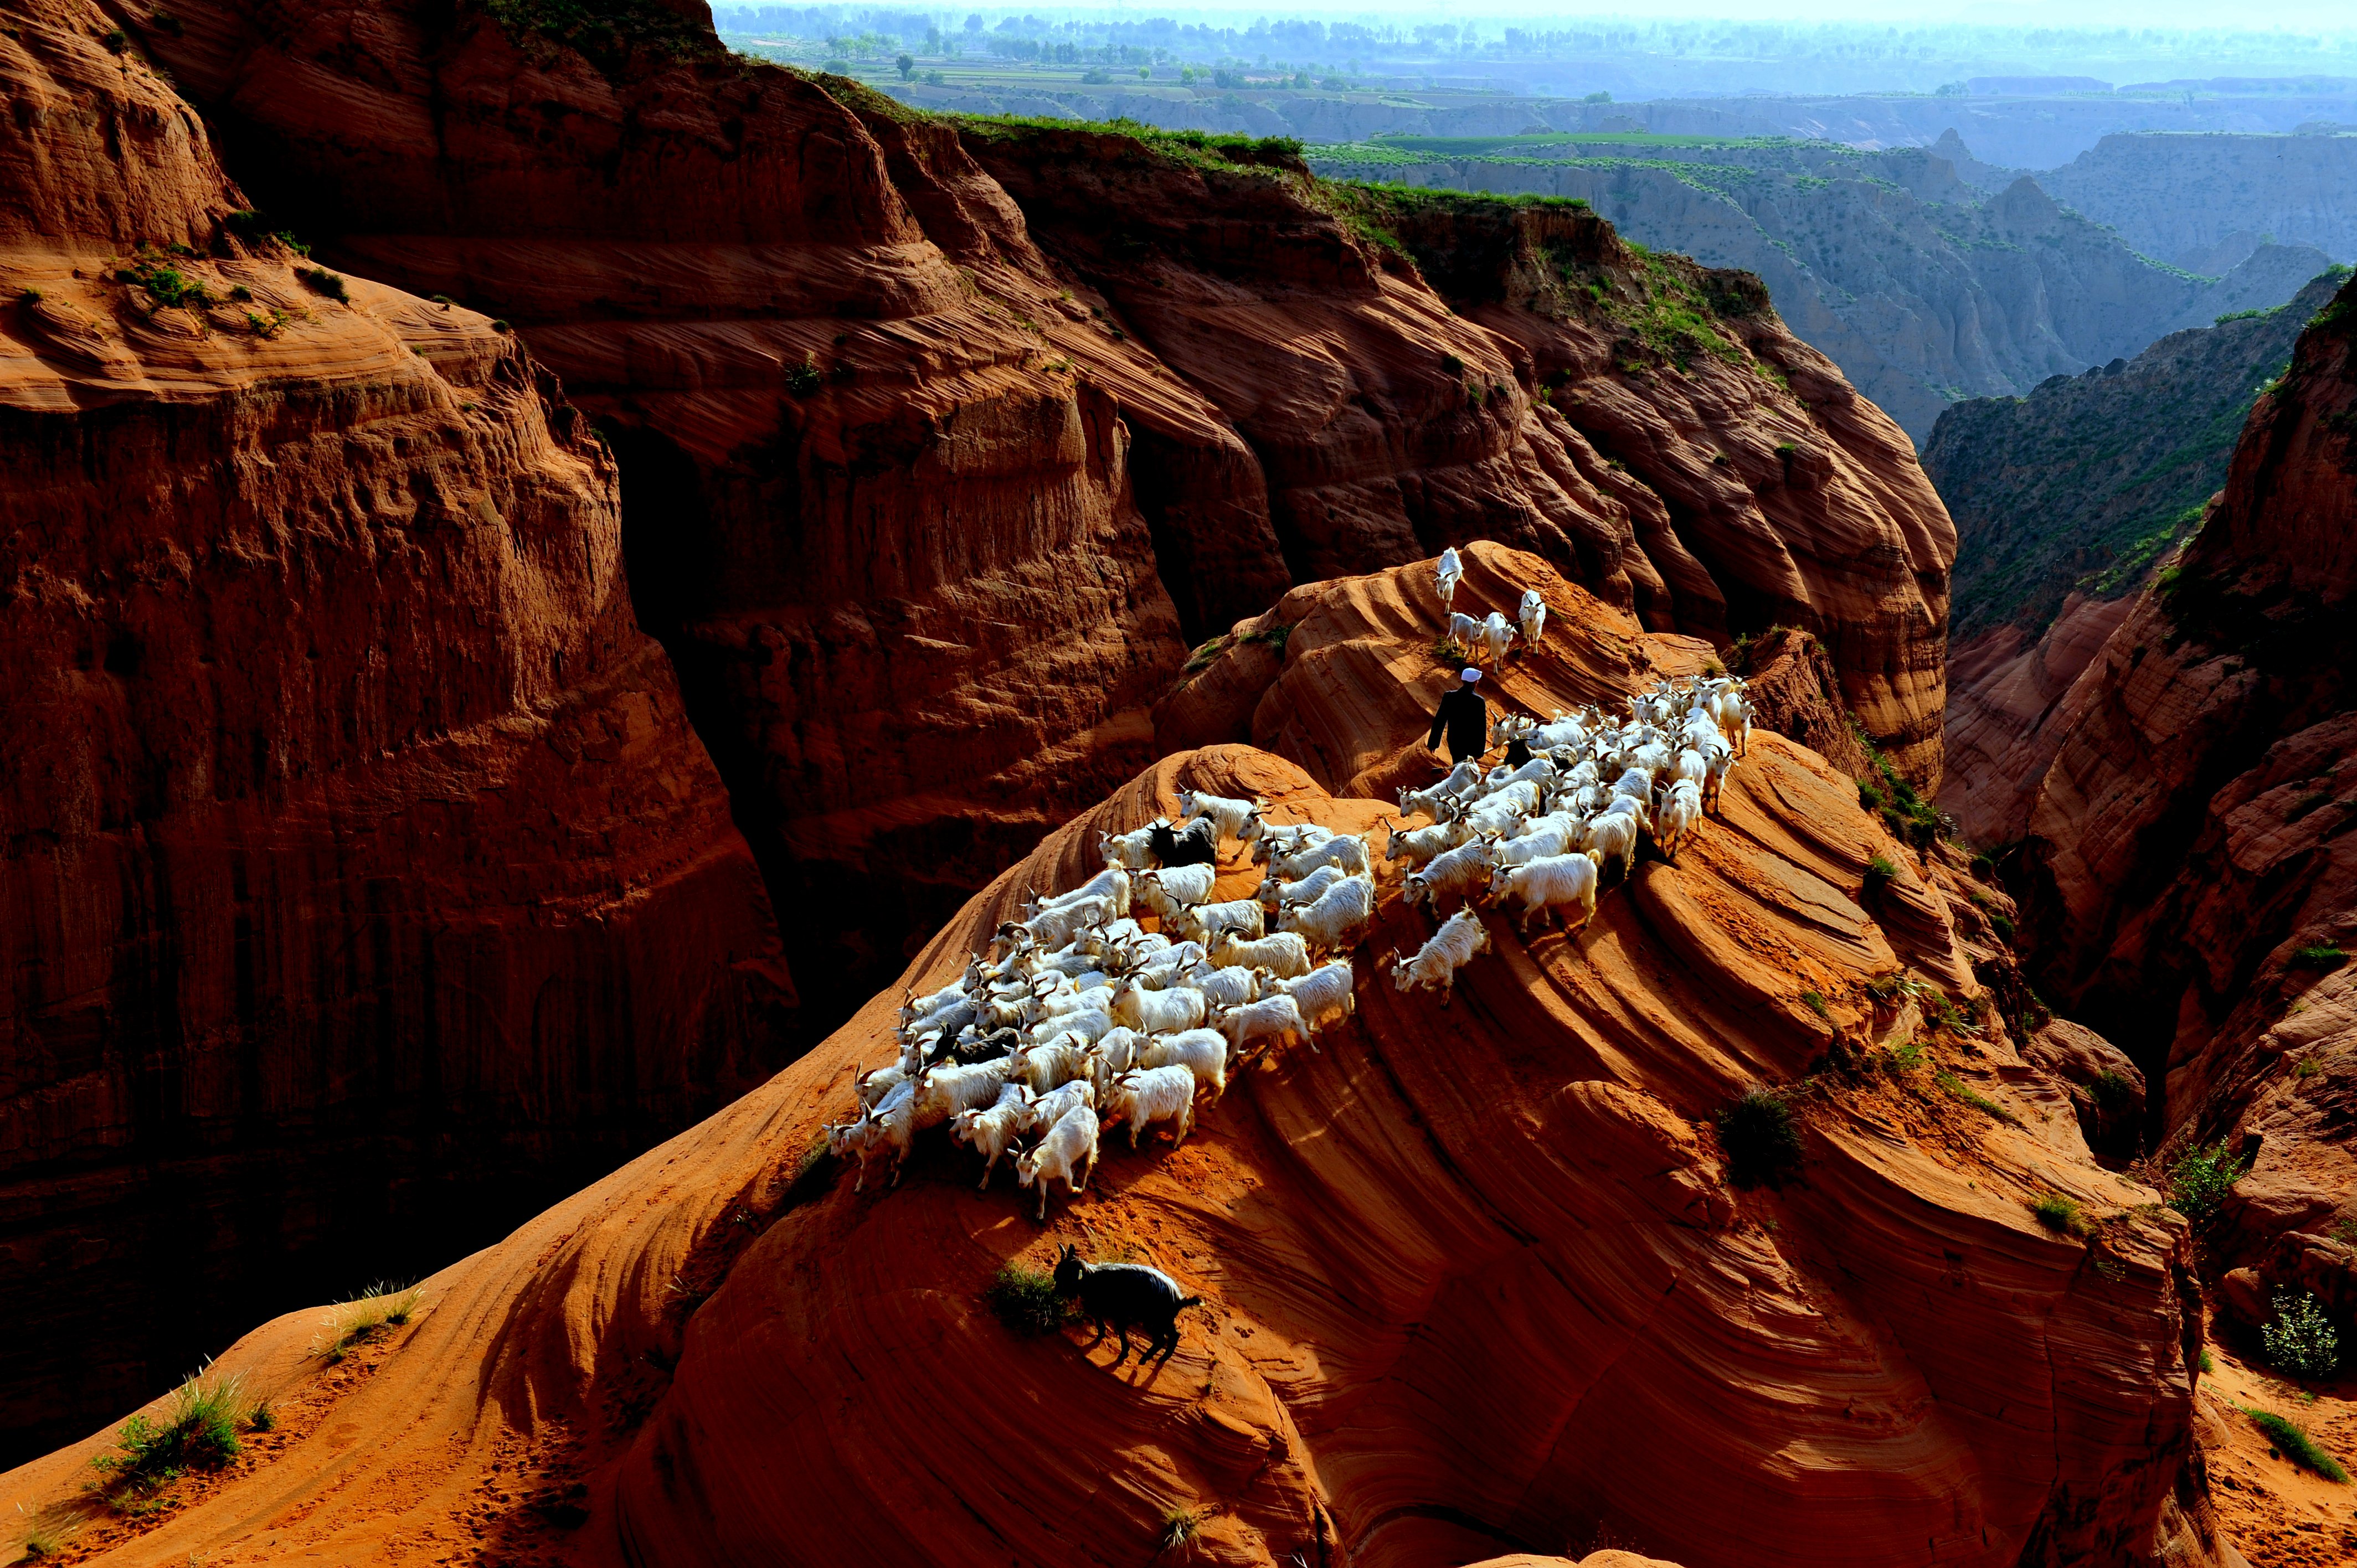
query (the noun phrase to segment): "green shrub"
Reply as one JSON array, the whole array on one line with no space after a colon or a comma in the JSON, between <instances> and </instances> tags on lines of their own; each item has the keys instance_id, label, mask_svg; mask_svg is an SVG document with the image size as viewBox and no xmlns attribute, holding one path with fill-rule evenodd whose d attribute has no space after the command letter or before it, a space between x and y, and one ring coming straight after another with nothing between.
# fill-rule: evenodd
<instances>
[{"instance_id":1,"label":"green shrub","mask_svg":"<svg viewBox=\"0 0 2357 1568\"><path fill-rule=\"evenodd\" d=\"M1210 1514L1208 1509L1196 1509L1175 1504L1163 1513L1159 1549L1163 1552L1176 1552L1190 1544L1199 1535L1203 1523Z\"/></svg>"},{"instance_id":2,"label":"green shrub","mask_svg":"<svg viewBox=\"0 0 2357 1568\"><path fill-rule=\"evenodd\" d=\"M298 268L297 275L307 286L328 298L342 302L349 299L346 281L341 275L323 268Z\"/></svg>"},{"instance_id":3,"label":"green shrub","mask_svg":"<svg viewBox=\"0 0 2357 1568\"><path fill-rule=\"evenodd\" d=\"M129 41L126 32L119 28L111 28L101 36L101 43L109 52L120 55L127 51Z\"/></svg>"},{"instance_id":4,"label":"green shrub","mask_svg":"<svg viewBox=\"0 0 2357 1568\"><path fill-rule=\"evenodd\" d=\"M29 306L39 303L45 297L38 289L28 286L20 290L18 297L20 303Z\"/></svg>"},{"instance_id":5,"label":"green shrub","mask_svg":"<svg viewBox=\"0 0 2357 1568\"><path fill-rule=\"evenodd\" d=\"M1442 358L1442 364L1445 373L1453 378L1462 376L1467 367L1461 358L1453 352L1446 352Z\"/></svg>"},{"instance_id":6,"label":"green shrub","mask_svg":"<svg viewBox=\"0 0 2357 1568\"><path fill-rule=\"evenodd\" d=\"M2016 926L2012 918L2002 911L1991 910L1987 917L1992 929L2001 940L2010 943L2016 936Z\"/></svg>"},{"instance_id":7,"label":"green shrub","mask_svg":"<svg viewBox=\"0 0 2357 1568\"><path fill-rule=\"evenodd\" d=\"M1866 867L1863 892L1867 898L1878 897L1898 875L1898 867L1885 856L1878 854L1870 859Z\"/></svg>"},{"instance_id":8,"label":"green shrub","mask_svg":"<svg viewBox=\"0 0 2357 1568\"><path fill-rule=\"evenodd\" d=\"M2198 1365L2201 1373L2210 1374L2214 1372L2214 1360L2209 1348L2205 1345L2200 1352Z\"/></svg>"},{"instance_id":9,"label":"green shrub","mask_svg":"<svg viewBox=\"0 0 2357 1568\"><path fill-rule=\"evenodd\" d=\"M2222 1140L2207 1150L2196 1145L2179 1158L2169 1168L2168 1205L2197 1224L2212 1214L2241 1173L2239 1162Z\"/></svg>"},{"instance_id":10,"label":"green shrub","mask_svg":"<svg viewBox=\"0 0 2357 1568\"><path fill-rule=\"evenodd\" d=\"M2336 944L2307 944L2295 950L2289 961L2291 968L2324 972L2335 971L2347 962L2348 954Z\"/></svg>"},{"instance_id":11,"label":"green shrub","mask_svg":"<svg viewBox=\"0 0 2357 1568\"><path fill-rule=\"evenodd\" d=\"M1943 1071L1935 1075L1935 1081L1940 1087L1969 1105L1996 1120L2009 1125L2020 1126L2019 1119L2000 1102L1976 1090L1951 1073Z\"/></svg>"},{"instance_id":12,"label":"green shrub","mask_svg":"<svg viewBox=\"0 0 2357 1568\"><path fill-rule=\"evenodd\" d=\"M1921 1067L1925 1059L1925 1044L1918 1037L1889 1048L1886 1054L1886 1064L1893 1073L1911 1072Z\"/></svg>"},{"instance_id":13,"label":"green shrub","mask_svg":"<svg viewBox=\"0 0 2357 1568\"><path fill-rule=\"evenodd\" d=\"M188 1470L217 1471L242 1451L236 1432L250 1413L242 1394L242 1380L235 1375L209 1378L201 1369L175 1391L171 1403L159 1421L143 1412L131 1418L117 1434L116 1446L93 1457L91 1463L102 1477L98 1489L112 1502L122 1504L150 1498Z\"/></svg>"},{"instance_id":14,"label":"green shrub","mask_svg":"<svg viewBox=\"0 0 2357 1568\"><path fill-rule=\"evenodd\" d=\"M1880 792L1866 781L1860 780L1857 784L1857 792L1859 803L1862 808L1870 811L1878 811L1884 803L1884 798Z\"/></svg>"},{"instance_id":15,"label":"green shrub","mask_svg":"<svg viewBox=\"0 0 2357 1568\"><path fill-rule=\"evenodd\" d=\"M312 1353L331 1365L339 1362L361 1346L375 1338L386 1326L406 1325L417 1308L422 1292L419 1286L402 1287L382 1283L371 1285L356 1295L332 1306L322 1319L323 1331L312 1346Z\"/></svg>"},{"instance_id":16,"label":"green shrub","mask_svg":"<svg viewBox=\"0 0 2357 1568\"><path fill-rule=\"evenodd\" d=\"M2041 1225L2053 1231L2076 1237L2084 1235L2090 1228L2078 1202L2064 1195L2050 1192L2038 1197L2030 1205L2033 1214Z\"/></svg>"},{"instance_id":17,"label":"green shrub","mask_svg":"<svg viewBox=\"0 0 2357 1568\"><path fill-rule=\"evenodd\" d=\"M2320 1303L2309 1292L2276 1293L2274 1318L2262 1327L2262 1342L2269 1365L2289 1376L2316 1381L2332 1377L2338 1366L2338 1337Z\"/></svg>"},{"instance_id":18,"label":"green shrub","mask_svg":"<svg viewBox=\"0 0 2357 1568\"><path fill-rule=\"evenodd\" d=\"M1763 1087L1754 1087L1719 1112L1716 1120L1720 1141L1727 1155L1729 1179L1739 1187L1779 1185L1783 1177L1797 1168L1803 1156L1803 1145L1792 1111L1781 1094Z\"/></svg>"},{"instance_id":19,"label":"green shrub","mask_svg":"<svg viewBox=\"0 0 2357 1568\"><path fill-rule=\"evenodd\" d=\"M989 1305L1005 1326L1017 1334L1032 1336L1044 1335L1060 1329L1068 1318L1072 1304L1057 1291L1052 1274L1010 1261L995 1276L985 1295Z\"/></svg>"},{"instance_id":20,"label":"green shrub","mask_svg":"<svg viewBox=\"0 0 2357 1568\"><path fill-rule=\"evenodd\" d=\"M2132 1079L2115 1070L2105 1069L2090 1083L2090 1092L2098 1108L2106 1113L2118 1113L2130 1108L2140 1094Z\"/></svg>"},{"instance_id":21,"label":"green shrub","mask_svg":"<svg viewBox=\"0 0 2357 1568\"><path fill-rule=\"evenodd\" d=\"M1826 998L1820 993L1812 989L1803 991L1801 994L1800 1000L1821 1017L1829 1018L1831 1015Z\"/></svg>"},{"instance_id":22,"label":"green shrub","mask_svg":"<svg viewBox=\"0 0 2357 1568\"><path fill-rule=\"evenodd\" d=\"M814 354L807 352L800 364L789 368L786 377L787 389L796 397L807 397L818 392L822 384L822 376L816 365Z\"/></svg>"},{"instance_id":23,"label":"green shrub","mask_svg":"<svg viewBox=\"0 0 2357 1568\"><path fill-rule=\"evenodd\" d=\"M2334 1483L2346 1484L2349 1477L2341 1465L2311 1438L2303 1426L2274 1412L2239 1406L2284 1456Z\"/></svg>"}]
</instances>

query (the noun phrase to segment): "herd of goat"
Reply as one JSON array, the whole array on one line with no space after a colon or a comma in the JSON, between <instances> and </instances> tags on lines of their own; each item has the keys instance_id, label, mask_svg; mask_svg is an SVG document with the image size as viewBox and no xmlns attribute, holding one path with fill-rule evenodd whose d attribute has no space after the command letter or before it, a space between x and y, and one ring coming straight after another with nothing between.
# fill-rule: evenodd
<instances>
[{"instance_id":1,"label":"herd of goat","mask_svg":"<svg viewBox=\"0 0 2357 1568\"><path fill-rule=\"evenodd\" d=\"M1183 1143L1204 1090L1216 1104L1232 1073L1281 1043L1308 1042L1326 1025L1356 1010L1351 957L1376 914L1375 858L1366 839L1309 824L1268 823L1265 802L1181 791L1182 827L1164 818L1122 835L1099 833L1105 869L1079 887L1048 899L1026 895L1024 918L1005 922L954 983L900 1008L898 1061L855 1077L858 1114L825 1130L833 1154L859 1159L859 1188L875 1159L889 1158L894 1186L919 1133L939 1125L984 1157L981 1187L1010 1155L1019 1187L1037 1189L1044 1220L1050 1180L1084 1191L1103 1132L1127 1122L1132 1146L1157 1127ZM1523 923L1577 907L1585 925L1610 861L1629 875L1643 833L1669 858L1717 800L1727 771L1747 748L1752 711L1739 678L1665 681L1631 701L1626 723L1596 710L1499 720L1491 738L1528 760L1491 769L1468 759L1427 789L1402 789L1382 862L1405 866L1405 898L1438 915L1445 897L1460 903L1412 958L1385 957L1397 990L1437 989L1446 1006L1457 971L1491 944L1473 897L1520 900ZM1266 871L1254 897L1214 900L1220 848L1232 840ZM1546 611L1525 594L1523 624L1535 643ZM1452 597L1452 551L1439 564L1443 606Z\"/></svg>"}]
</instances>

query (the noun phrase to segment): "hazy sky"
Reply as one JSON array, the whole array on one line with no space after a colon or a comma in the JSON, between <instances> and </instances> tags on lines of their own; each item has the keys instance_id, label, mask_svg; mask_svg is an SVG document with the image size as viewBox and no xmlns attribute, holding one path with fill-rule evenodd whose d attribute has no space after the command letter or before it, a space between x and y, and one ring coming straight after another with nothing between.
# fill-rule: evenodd
<instances>
[{"instance_id":1,"label":"hazy sky","mask_svg":"<svg viewBox=\"0 0 2357 1568\"><path fill-rule=\"evenodd\" d=\"M1644 19L1721 17L1749 20L1876 22L1900 27L1963 23L2010 27L2153 27L2325 30L2357 33L2357 5L2351 0L2253 0L2225 7L2212 0L1974 0L1931 14L1896 14L1889 0L1663 0L1638 6L1625 3L1598 5L1565 5L1559 0L1479 0L1469 5L1434 4L1432 0L1186 0L1176 6L1142 0L1113 0L1107 9L1132 10L1142 16L1180 9L1191 12L1226 11L1247 15L1435 20L1525 19L1566 27L1605 17L1625 16Z\"/></svg>"}]
</instances>

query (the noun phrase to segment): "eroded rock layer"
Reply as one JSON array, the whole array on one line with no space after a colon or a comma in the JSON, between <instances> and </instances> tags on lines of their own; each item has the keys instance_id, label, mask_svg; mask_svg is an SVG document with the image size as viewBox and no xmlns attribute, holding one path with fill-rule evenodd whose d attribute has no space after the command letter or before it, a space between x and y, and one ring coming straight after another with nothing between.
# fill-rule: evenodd
<instances>
[{"instance_id":1,"label":"eroded rock layer","mask_svg":"<svg viewBox=\"0 0 2357 1568\"><path fill-rule=\"evenodd\" d=\"M1685 1564L2147 1562L2166 1550L2204 1560L2171 1495L2190 1419L2185 1230L2141 1187L2093 1165L2062 1086L2022 1063L2002 1032L1940 1026L1922 1067L1872 1065L1928 1025L1931 996L1974 997L1943 889L1859 807L1851 779L1765 731L1676 865L1647 858L1581 933L1524 936L1499 918L1447 1011L1391 986L1380 959L1430 934L1387 869L1351 1018L1235 1079L1181 1149L1109 1147L1088 1191L1038 1227L1006 1188L978 1193L968 1157L928 1145L897 1187L861 1192L813 1149L820 1123L851 1105L850 1075L889 1056L897 987L773 1082L428 1284L423 1314L340 1381L299 1355L300 1316L264 1327L223 1358L296 1413L253 1472L195 1489L157 1525L92 1525L98 1562L161 1563L199 1542L221 1562L266 1552L363 1563L472 1546L572 1562L1130 1563L1152 1552L1172 1509L1198 1509L1200 1561L1460 1563L1608 1538ZM1182 786L1270 800L1275 819L1370 830L1392 803L1329 794L1302 765L1249 746L1172 755L1053 834L974 900L908 971L925 988L953 975L1028 888L1067 887L1092 869L1097 834L1175 811ZM1167 1365L1118 1371L1079 1333L1012 1336L982 1300L1002 1263L1043 1261L1063 1241L1156 1263L1204 1300ZM1415 566L1333 585L1300 624L1334 634L1287 683L1359 757L1395 746L1394 674L1429 640ZM1618 698L1633 646L1666 671L1708 652L1696 639L1645 637L1620 612L1566 585L1564 639L1505 671L1513 702L1540 708ZM1708 1114L1750 1083L1795 1084L1805 1158L1781 1189L1730 1187ZM75 1486L97 1439L4 1478L37 1508ZM2083 1240L2040 1227L2029 1204L2050 1190L2076 1198L2093 1227ZM1873 855L1900 867L1870 909L1857 900ZM1489 552L1489 571L1544 574L1539 559ZM1245 891L1258 873L1237 862L1218 892Z\"/></svg>"},{"instance_id":2,"label":"eroded rock layer","mask_svg":"<svg viewBox=\"0 0 2357 1568\"><path fill-rule=\"evenodd\" d=\"M776 1016L789 1000L763 887L658 649L635 628L622 582L615 465L545 373L484 317L310 269L282 243L237 232L242 201L198 119L144 60L109 50L110 17L92 5L10 6L0 69L11 111L0 145L0 1430L20 1455L167 1383L263 1307L463 1251L774 1071Z\"/></svg>"},{"instance_id":3,"label":"eroded rock layer","mask_svg":"<svg viewBox=\"0 0 2357 1568\"><path fill-rule=\"evenodd\" d=\"M2222 493L2199 534L2113 631L2057 706L2053 761L2038 784L2023 866L2027 911L2048 988L2139 1059L2160 1112L2149 1132L2183 1146L2221 1139L2255 1162L2228 1201L2222 1261L2265 1263L2273 1282L2308 1284L2346 1322L2357 1306L2357 1255L2341 1237L2357 1213L2357 1162L2347 1139L2357 1083L2357 994L2344 954L2357 943L2357 693L2350 601L2357 574L2357 285L2347 285L2301 337L2289 372L2253 410Z\"/></svg>"},{"instance_id":4,"label":"eroded rock layer","mask_svg":"<svg viewBox=\"0 0 2357 1568\"><path fill-rule=\"evenodd\" d=\"M1239 161L1171 139L963 125L926 118L838 78L811 79L726 55L699 20L637 5L598 12L321 1L199 0L141 36L253 168L257 199L356 267L423 294L448 293L511 320L608 432L623 461L628 563L640 619L666 642L785 920L814 1037L895 973L916 941L1016 854L1148 760L1146 713L1196 642L1265 608L1295 581L1389 564L1480 536L1534 547L1617 603L1641 598L1648 624L1723 638L1786 618L1826 639L1853 705L1920 780L1936 778L1948 528L1901 435L1736 284L1713 288L1744 311L1704 355L1644 348L1625 323L1559 319L1597 274L1639 312L1652 277L1596 222L1578 227L1577 287L1555 278L1510 321L1465 313L1498 284L1426 276L1454 220L1435 213L1403 251L1287 158ZM1522 234L1498 268L1563 235Z\"/></svg>"}]
</instances>

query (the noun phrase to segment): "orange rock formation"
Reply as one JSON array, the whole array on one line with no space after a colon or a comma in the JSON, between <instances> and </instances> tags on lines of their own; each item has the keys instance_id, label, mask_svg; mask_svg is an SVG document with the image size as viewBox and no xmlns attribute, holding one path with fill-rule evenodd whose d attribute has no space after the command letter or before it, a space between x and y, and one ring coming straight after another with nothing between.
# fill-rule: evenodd
<instances>
[{"instance_id":1,"label":"orange rock formation","mask_svg":"<svg viewBox=\"0 0 2357 1568\"><path fill-rule=\"evenodd\" d=\"M1829 643L1851 704L1927 785L1937 774L1950 529L1901 433L1778 323L1754 284L1629 252L1593 217L1357 213L1291 158L1223 154L1166 138L949 125L835 78L812 79L725 54L695 6L636 8L604 32L522 7L511 33L483 5L194 0L139 37L246 156L255 199L353 268L423 294L449 293L511 320L623 456L631 583L640 618L664 641L775 892L811 1015L829 1027L897 972L916 940L1035 839L1152 759L1146 712L1197 640L1263 611L1294 582L1397 564L1478 536L1529 546L1651 626L1720 638L1789 619ZM1653 329L1687 296L1717 325L1704 340Z\"/></svg>"},{"instance_id":2,"label":"orange rock formation","mask_svg":"<svg viewBox=\"0 0 2357 1568\"><path fill-rule=\"evenodd\" d=\"M2357 1155L2348 1143L2357 1072L2357 987L2341 954L2357 943L2357 809L2350 769L2357 753L2357 651L2348 611L2357 564L2357 285L2347 285L2302 337L2287 376L2252 412L2223 491L2203 526L2158 585L2139 597L2044 723L2053 763L2037 779L2024 855L2025 908L2045 983L2080 1017L2136 1053L2165 1104L2160 1127L2179 1147L2222 1139L2256 1158L2228 1203L2220 1262L2257 1266L2269 1283L2313 1288L2345 1323L2357 1306L2357 1252L2332 1232L2357 1214Z\"/></svg>"},{"instance_id":3,"label":"orange rock formation","mask_svg":"<svg viewBox=\"0 0 2357 1568\"><path fill-rule=\"evenodd\" d=\"M1859 807L1850 778L1764 730L1676 865L1647 859L1581 934L1522 940L1501 920L1447 1011L1392 989L1375 959L1430 932L1388 873L1351 1018L1240 1079L1181 1150L1110 1148L1088 1194L1035 1226L1005 1189L977 1193L967 1157L929 1144L897 1190L856 1194L815 1149L818 1127L851 1104L850 1075L889 1056L897 987L772 1082L428 1283L423 1316L343 1369L306 1356L315 1314L267 1325L222 1358L285 1412L262 1453L151 1523L91 1520L80 1540L95 1563L386 1562L476 1552L537 1562L1132 1563L1150 1553L1168 1509L1205 1509L1196 1556L1222 1563L1448 1564L1605 1539L1700 1565L2216 1560L2173 1491L2191 1416L2186 1230L2141 1187L2093 1165L2061 1088L2025 1065L1983 1010L1970 1029L1949 1008L1975 994L1949 914L1965 902L1942 865L1920 865ZM909 968L908 985L939 984L1032 887L1067 887L1090 871L1096 832L1175 811L1180 786L1269 798L1277 818L1365 831L1392 809L1321 788L1422 738L1399 684L1430 665L1429 563L1297 591L1296 642L1255 713L1290 704L1299 760L1229 744L1169 756L1052 835L971 903ZM1152 1261L1205 1299L1167 1366L1116 1371L1079 1336L1015 1338L981 1301L994 1272L1067 1241ZM1501 672L1506 702L1535 710L1615 698L1638 673L1705 656L1566 585L1545 645ZM1754 1083L1790 1086L1806 1159L1781 1190L1730 1187L1708 1114ZM104 1434L0 1479L0 1495L66 1509ZM1482 547L1465 591L1546 577L1540 559ZM2041 1229L2028 1206L2050 1190L2075 1197L2094 1227L2083 1238ZM1869 909L1859 890L1874 854L1900 868ZM1929 1031L1928 1061L1888 1052Z\"/></svg>"},{"instance_id":4,"label":"orange rock formation","mask_svg":"<svg viewBox=\"0 0 2357 1568\"><path fill-rule=\"evenodd\" d=\"M764 891L658 648L636 630L622 585L614 463L543 371L483 317L322 271L227 222L246 202L222 173L205 127L145 61L106 47L113 19L92 4L11 8L0 63L11 118L0 144L0 1429L18 1457L147 1392L291 1292L480 1240L775 1070L770 1016L789 1000Z\"/></svg>"}]
</instances>

